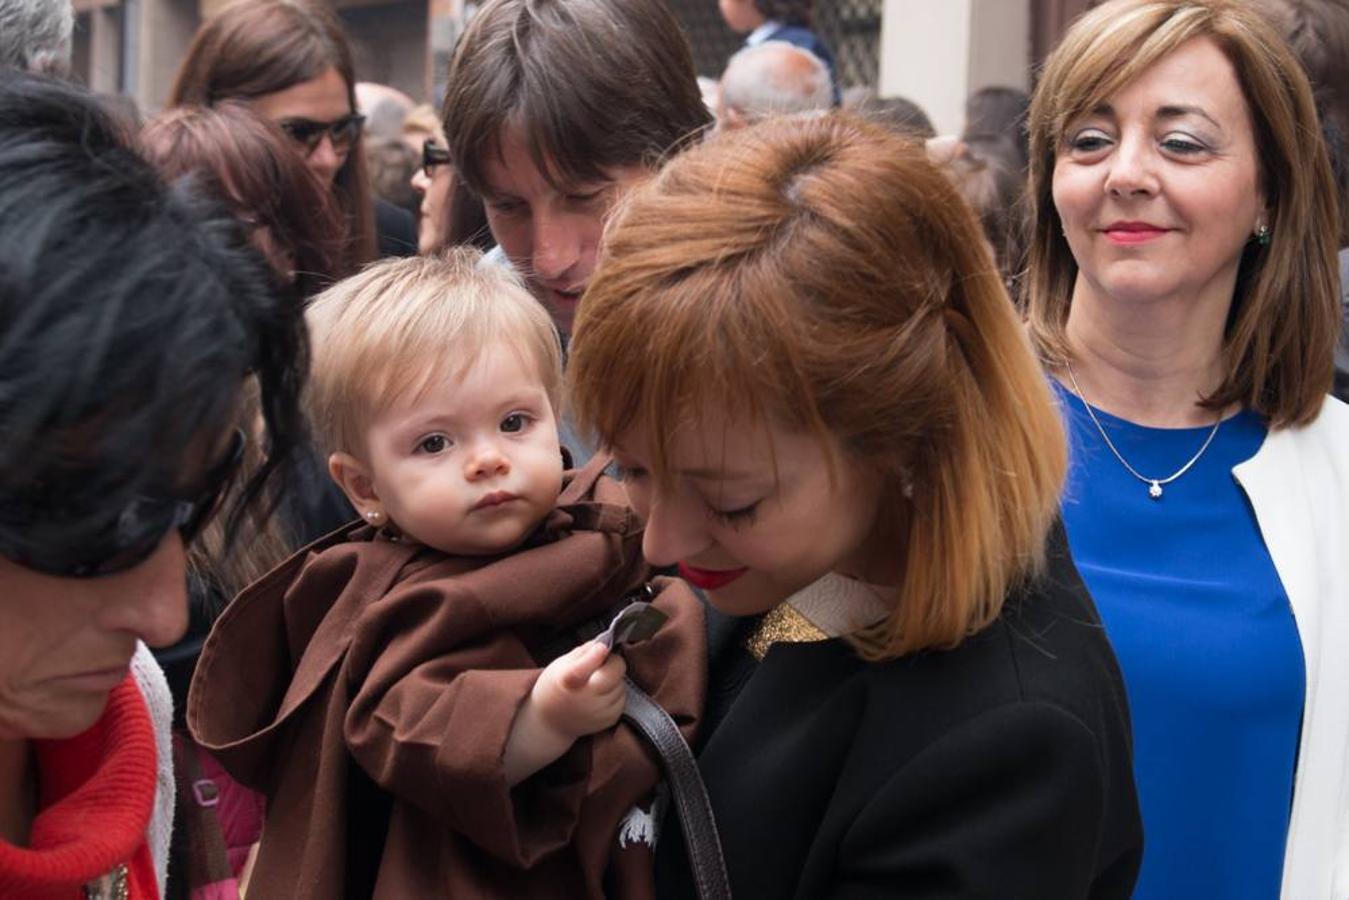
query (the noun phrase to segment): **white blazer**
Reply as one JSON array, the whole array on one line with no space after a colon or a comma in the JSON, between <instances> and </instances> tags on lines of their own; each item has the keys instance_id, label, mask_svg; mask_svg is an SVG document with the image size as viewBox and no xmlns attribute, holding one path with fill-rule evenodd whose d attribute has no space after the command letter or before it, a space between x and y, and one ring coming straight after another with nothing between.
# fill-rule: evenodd
<instances>
[{"instance_id":1,"label":"white blazer","mask_svg":"<svg viewBox=\"0 0 1349 900\"><path fill-rule=\"evenodd\" d=\"M1291 605L1302 644L1306 674L1305 701L1281 891L1284 900L1346 900L1349 896L1349 406L1328 396L1317 419L1310 426L1271 432L1253 458L1235 467L1233 473L1252 504L1257 522Z\"/></svg>"}]
</instances>

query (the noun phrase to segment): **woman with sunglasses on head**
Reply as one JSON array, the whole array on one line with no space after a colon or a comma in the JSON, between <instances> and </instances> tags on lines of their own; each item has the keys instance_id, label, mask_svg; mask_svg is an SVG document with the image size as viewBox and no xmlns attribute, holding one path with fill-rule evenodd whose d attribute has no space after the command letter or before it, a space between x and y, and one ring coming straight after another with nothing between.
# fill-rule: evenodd
<instances>
[{"instance_id":1,"label":"woman with sunglasses on head","mask_svg":"<svg viewBox=\"0 0 1349 900\"><path fill-rule=\"evenodd\" d=\"M1339 320L1336 188L1308 82L1295 56L1251 0L1111 0L1080 17L1045 64L1030 111L1032 230L1028 279L1030 331L1050 369L1069 432L1072 463L1062 506L1070 545L1121 662L1133 715L1135 763L1146 844L1136 897L1343 899L1349 890L1349 407L1328 396Z\"/></svg>"},{"instance_id":2,"label":"woman with sunglasses on head","mask_svg":"<svg viewBox=\"0 0 1349 900\"><path fill-rule=\"evenodd\" d=\"M233 424L246 375L256 377L269 439L267 457L239 491L230 516L245 515L304 430L296 398L305 377L307 350L299 310L274 294L272 276L239 227L221 208L179 188L168 188L125 143L125 134L88 94L72 86L12 72L0 75L0 409L0 853L0 896L161 897L172 800L166 690L144 647L172 644L186 627L185 548L206 524L233 478L245 441Z\"/></svg>"},{"instance_id":3,"label":"woman with sunglasses on head","mask_svg":"<svg viewBox=\"0 0 1349 900\"><path fill-rule=\"evenodd\" d=\"M228 99L244 100L286 132L313 172L333 191L346 223L345 267L348 273L378 256L412 254L417 246L411 214L372 197L362 147L363 117L356 112L354 63L348 39L334 12L315 3L280 0L238 0L204 23L197 32L178 71L169 104L211 106Z\"/></svg>"}]
</instances>

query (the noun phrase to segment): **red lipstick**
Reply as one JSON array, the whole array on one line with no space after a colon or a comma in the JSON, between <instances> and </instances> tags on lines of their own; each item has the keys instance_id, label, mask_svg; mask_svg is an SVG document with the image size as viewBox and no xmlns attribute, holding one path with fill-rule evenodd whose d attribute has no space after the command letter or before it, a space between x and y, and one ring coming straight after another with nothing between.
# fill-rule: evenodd
<instances>
[{"instance_id":1,"label":"red lipstick","mask_svg":"<svg viewBox=\"0 0 1349 900\"><path fill-rule=\"evenodd\" d=\"M748 568L721 570L700 569L681 562L678 566L679 573L688 582L704 590L715 590L730 584L746 573Z\"/></svg>"},{"instance_id":2,"label":"red lipstick","mask_svg":"<svg viewBox=\"0 0 1349 900\"><path fill-rule=\"evenodd\" d=\"M1136 245L1144 243L1166 234L1170 229L1163 228L1149 223L1136 221L1118 221L1108 225L1102 230L1107 238L1114 243L1122 245Z\"/></svg>"}]
</instances>

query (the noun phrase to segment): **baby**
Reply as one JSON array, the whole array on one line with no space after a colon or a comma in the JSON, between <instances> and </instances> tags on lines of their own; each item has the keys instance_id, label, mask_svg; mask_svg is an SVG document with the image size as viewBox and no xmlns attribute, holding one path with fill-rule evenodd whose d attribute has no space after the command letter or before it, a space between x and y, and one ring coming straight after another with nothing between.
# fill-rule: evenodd
<instances>
[{"instance_id":1,"label":"baby","mask_svg":"<svg viewBox=\"0 0 1349 900\"><path fill-rule=\"evenodd\" d=\"M566 473L556 427L562 369L560 342L549 315L507 271L479 264L476 251L457 251L445 256L381 262L326 291L309 308L313 363L308 403L320 444L330 449L329 472L365 521L314 544L242 594L219 621L198 666L188 717L200 740L241 781L268 792L269 810L253 880L263 895L642 896L650 891L643 865L616 859L634 843L619 837L620 824L654 789L658 773L636 734L617 724L625 702L624 674L649 692L690 735L701 710L700 676L706 657L700 604L681 582L658 580L655 606L669 618L654 637L615 655L601 641L581 641L653 575L640 558L640 525L598 458L578 472Z\"/></svg>"}]
</instances>

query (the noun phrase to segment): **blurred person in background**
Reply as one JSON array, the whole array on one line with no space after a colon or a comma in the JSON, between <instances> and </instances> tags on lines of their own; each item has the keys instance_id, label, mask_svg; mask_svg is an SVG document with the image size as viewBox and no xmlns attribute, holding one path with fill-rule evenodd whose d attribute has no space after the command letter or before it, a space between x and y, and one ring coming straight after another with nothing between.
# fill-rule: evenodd
<instances>
[{"instance_id":1,"label":"blurred person in background","mask_svg":"<svg viewBox=\"0 0 1349 900\"><path fill-rule=\"evenodd\" d=\"M437 137L441 137L441 144L444 144L440 116L430 104L418 104L410 109L404 117L402 128L402 138L420 159L422 146L426 140Z\"/></svg>"},{"instance_id":2,"label":"blurred person in background","mask_svg":"<svg viewBox=\"0 0 1349 900\"><path fill-rule=\"evenodd\" d=\"M401 137L406 117L415 105L411 97L394 87L380 83L363 81L356 83L354 90L357 110L365 116L364 127L366 136L389 139Z\"/></svg>"},{"instance_id":3,"label":"blurred person in background","mask_svg":"<svg viewBox=\"0 0 1349 900\"><path fill-rule=\"evenodd\" d=\"M404 139L405 118L414 105L412 99L402 92L390 86L372 82L358 82L355 87L357 109L364 117L364 141L367 167L372 189L377 197L416 216L420 199L409 183L420 161L419 148L410 148Z\"/></svg>"},{"instance_id":4,"label":"blurred person in background","mask_svg":"<svg viewBox=\"0 0 1349 900\"><path fill-rule=\"evenodd\" d=\"M811 0L718 0L719 9L723 19L732 31L746 36L744 46L750 48L768 41L783 41L805 49L824 62L830 73L834 106L842 102L834 56L825 42L811 30Z\"/></svg>"},{"instance_id":5,"label":"blurred person in background","mask_svg":"<svg viewBox=\"0 0 1349 900\"><path fill-rule=\"evenodd\" d=\"M1000 137L1008 141L1015 150L1018 168L1023 172L1028 168L1029 152L1027 121L1030 99L1026 93L1020 89L1004 86L987 86L972 92L967 98L964 111L965 119L961 136L963 141L971 138Z\"/></svg>"},{"instance_id":6,"label":"blurred person in background","mask_svg":"<svg viewBox=\"0 0 1349 900\"><path fill-rule=\"evenodd\" d=\"M280 291L296 308L341 277L346 266L342 216L334 195L292 151L283 132L248 104L227 100L213 107L194 106L170 108L151 121L139 136L139 148L167 180L189 178L221 200L245 226L251 242L270 263ZM289 549L307 543L348 522L355 514L342 496L331 488L325 468L305 452L295 454L276 495L282 512L272 534L241 542L232 555L232 561L214 571L209 608L214 612L277 561L274 544L279 537ZM215 546L223 536L208 534L205 546ZM242 422L254 421L246 408L241 411Z\"/></svg>"},{"instance_id":7,"label":"blurred person in background","mask_svg":"<svg viewBox=\"0 0 1349 900\"><path fill-rule=\"evenodd\" d=\"M421 161L419 157L401 137L387 138L368 135L364 141L367 167L370 175L371 186L377 198L416 216L419 208L419 196L410 183Z\"/></svg>"},{"instance_id":8,"label":"blurred person in background","mask_svg":"<svg viewBox=\"0 0 1349 900\"><path fill-rule=\"evenodd\" d=\"M1312 86L1339 189L1340 212L1339 261L1344 323L1335 356L1335 395L1349 402L1349 3L1344 0L1260 0L1260 5L1283 33L1307 74Z\"/></svg>"},{"instance_id":9,"label":"blurred person in background","mask_svg":"<svg viewBox=\"0 0 1349 900\"><path fill-rule=\"evenodd\" d=\"M915 102L903 96L878 97L868 90L849 94L845 99L845 106L858 114L903 135L924 141L937 137L935 128L925 110Z\"/></svg>"},{"instance_id":10,"label":"blurred person in background","mask_svg":"<svg viewBox=\"0 0 1349 900\"><path fill-rule=\"evenodd\" d=\"M255 513L241 518L228 534L223 519L212 520L188 553L191 602L187 635L182 641L155 654L166 674L175 702L175 754L179 761L178 826L170 853L171 897L184 897L220 879L226 872L210 872L203 848L218 838L230 878L240 877L250 846L258 840L262 821L262 798L236 784L191 739L183 720L188 688L201 645L215 617L237 593L285 559L295 547L354 518L355 514L340 493L328 489L324 473L308 447L285 470L277 490L280 515L263 517ZM285 133L246 104L229 100L212 107L172 107L148 123L138 137L138 148L167 182L187 181L218 199L243 224L250 242L270 264L280 293L296 306L334 281L341 267L342 227L333 196L293 150ZM249 378L236 414L236 426L250 437L239 469L247 475L263 463L262 448L266 446L256 381ZM204 777L217 787L211 805L202 804L192 786Z\"/></svg>"},{"instance_id":11,"label":"blurred person in background","mask_svg":"<svg viewBox=\"0 0 1349 900\"><path fill-rule=\"evenodd\" d=\"M88 94L72 86L13 72L0 74L0 360L0 682L0 896L163 897L174 790L168 735L171 702L161 674L143 645L171 645L187 624L185 553L234 481L247 438L234 426L246 378L255 378L269 438L264 459L235 493L227 517L236 522L266 501L268 485L305 431L297 400L308 362L300 308L277 297L272 276L237 222L185 186L169 187L128 146L129 135Z\"/></svg>"},{"instance_id":12,"label":"blurred person in background","mask_svg":"<svg viewBox=\"0 0 1349 900\"><path fill-rule=\"evenodd\" d=\"M1310 87L1296 57L1254 4L1245 0L1111 0L1077 19L1043 69L1030 114L1033 227L1027 283L1029 329L1051 373L1069 429L1071 465L1062 507L1073 556L1094 597L1124 673L1134 725L1134 757L1146 844L1136 897L1275 897L1322 900L1349 896L1349 598L1349 408L1328 394L1340 317L1335 186Z\"/></svg>"},{"instance_id":13,"label":"blurred person in background","mask_svg":"<svg viewBox=\"0 0 1349 900\"><path fill-rule=\"evenodd\" d=\"M786 115L826 111L832 107L834 91L830 73L824 62L809 51L783 41L769 41L738 51L728 63L720 83L717 108L718 127L723 130L742 127L772 115Z\"/></svg>"},{"instance_id":14,"label":"blurred person in background","mask_svg":"<svg viewBox=\"0 0 1349 900\"><path fill-rule=\"evenodd\" d=\"M244 100L283 129L311 169L336 197L345 225L344 272L350 272L379 255L406 255L416 250L414 226L409 213L373 196L367 171L362 134L363 118L356 110L354 64L348 39L334 12L316 3L275 0L237 0L206 21L196 33L180 66L169 99L170 105L212 106L227 99Z\"/></svg>"},{"instance_id":15,"label":"blurred person in background","mask_svg":"<svg viewBox=\"0 0 1349 900\"><path fill-rule=\"evenodd\" d=\"M137 139L140 151L168 181L190 176L224 202L248 228L251 241L271 265L281 287L306 299L338 279L342 270L342 224L335 200L330 191L294 153L284 132L244 103L225 101L213 107L187 106L170 108L147 123Z\"/></svg>"},{"instance_id":16,"label":"blurred person in background","mask_svg":"<svg viewBox=\"0 0 1349 900\"><path fill-rule=\"evenodd\" d=\"M493 245L492 236L481 200L467 188L454 171L439 123L434 121L432 134L420 144L421 165L413 175L410 185L421 197L418 227L419 254L427 254L458 245L472 245L483 251L490 250Z\"/></svg>"},{"instance_id":17,"label":"blurred person in background","mask_svg":"<svg viewBox=\"0 0 1349 900\"><path fill-rule=\"evenodd\" d=\"M961 140L955 153L942 168L979 219L993 257L1005 284L1012 288L1016 271L1024 255L1023 198L1026 182L1021 166L1020 151L1010 139L996 135L976 135Z\"/></svg>"},{"instance_id":18,"label":"blurred person in background","mask_svg":"<svg viewBox=\"0 0 1349 900\"><path fill-rule=\"evenodd\" d=\"M70 0L0 0L0 68L9 67L40 73L64 75L69 71L72 49L71 45L75 14Z\"/></svg>"}]
</instances>

